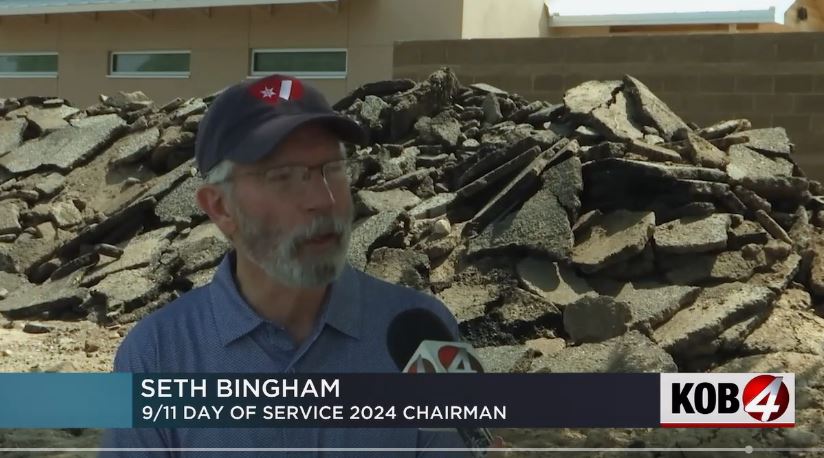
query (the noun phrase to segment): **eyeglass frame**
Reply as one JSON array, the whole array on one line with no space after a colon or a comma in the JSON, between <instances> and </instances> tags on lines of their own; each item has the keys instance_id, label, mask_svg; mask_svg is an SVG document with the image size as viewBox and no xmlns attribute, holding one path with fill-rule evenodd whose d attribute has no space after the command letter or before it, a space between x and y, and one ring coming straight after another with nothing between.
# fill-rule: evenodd
<instances>
[{"instance_id":1,"label":"eyeglass frame","mask_svg":"<svg viewBox=\"0 0 824 458\"><path fill-rule=\"evenodd\" d=\"M339 158L316 165L312 166L300 165L282 165L266 168L262 170L239 172L232 171L231 175L220 181L214 182L214 184L226 183L242 176L257 176L262 178L264 183L268 185L274 184L266 179L266 175L274 170L302 170L300 183L308 183L311 179L311 171L319 169L324 183L331 192L326 168L331 165L338 164L342 166L343 177L348 181L347 166L351 161L351 159L345 158Z\"/></svg>"}]
</instances>

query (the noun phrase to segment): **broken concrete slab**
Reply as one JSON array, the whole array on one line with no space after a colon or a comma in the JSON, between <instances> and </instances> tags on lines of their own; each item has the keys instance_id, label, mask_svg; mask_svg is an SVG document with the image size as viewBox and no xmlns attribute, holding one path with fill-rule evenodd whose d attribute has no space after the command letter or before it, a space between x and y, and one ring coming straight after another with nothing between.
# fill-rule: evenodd
<instances>
[{"instance_id":1,"label":"broken concrete slab","mask_svg":"<svg viewBox=\"0 0 824 458\"><path fill-rule=\"evenodd\" d=\"M574 347L568 347L557 353L533 359L531 372L572 373L593 372L591 373L677 372L678 368L670 355L659 347L648 338L637 331L631 331L621 336L598 343L587 343Z\"/></svg>"},{"instance_id":2,"label":"broken concrete slab","mask_svg":"<svg viewBox=\"0 0 824 458\"><path fill-rule=\"evenodd\" d=\"M18 147L23 141L23 134L27 126L27 121L24 119L18 119L4 120L0 119L0 156Z\"/></svg>"},{"instance_id":3,"label":"broken concrete slab","mask_svg":"<svg viewBox=\"0 0 824 458\"><path fill-rule=\"evenodd\" d=\"M433 118L423 116L415 123L414 127L418 134L420 141L426 144L439 144L445 146L455 148L458 144L458 139L461 133L461 125L459 121L453 118L450 113L445 111L440 113Z\"/></svg>"},{"instance_id":4,"label":"broken concrete slab","mask_svg":"<svg viewBox=\"0 0 824 458\"><path fill-rule=\"evenodd\" d=\"M41 198L46 197L52 197L62 190L65 186L65 176L58 173L50 173L37 182L34 189L40 194Z\"/></svg>"},{"instance_id":5,"label":"broken concrete slab","mask_svg":"<svg viewBox=\"0 0 824 458\"><path fill-rule=\"evenodd\" d=\"M602 216L589 228L581 233L580 237L576 237L576 243L572 253L572 262L587 273L593 273L609 265L624 261L642 252L654 232L655 226L655 215L651 212L634 212L623 210L619 210Z\"/></svg>"},{"instance_id":6,"label":"broken concrete slab","mask_svg":"<svg viewBox=\"0 0 824 458\"><path fill-rule=\"evenodd\" d=\"M476 352L482 364L485 373L525 373L529 371L532 359L537 356L537 352L524 345L504 345L506 346L483 347L477 348Z\"/></svg>"},{"instance_id":7,"label":"broken concrete slab","mask_svg":"<svg viewBox=\"0 0 824 458\"><path fill-rule=\"evenodd\" d=\"M689 132L687 135L687 152L688 156L693 163L704 167L708 167L725 170L729 162L727 154L708 141L698 135Z\"/></svg>"},{"instance_id":8,"label":"broken concrete slab","mask_svg":"<svg viewBox=\"0 0 824 458\"><path fill-rule=\"evenodd\" d=\"M497 96L493 93L488 93L484 98L482 103L483 117L484 122L488 124L496 124L502 120L503 118Z\"/></svg>"},{"instance_id":9,"label":"broken concrete slab","mask_svg":"<svg viewBox=\"0 0 824 458\"><path fill-rule=\"evenodd\" d=\"M651 91L647 86L637 79L627 74L623 79L624 85L624 91L640 110L642 117L642 122L656 127L664 139L671 140L677 131L681 129L689 129L686 123L679 117L670 110L668 106Z\"/></svg>"},{"instance_id":10,"label":"broken concrete slab","mask_svg":"<svg viewBox=\"0 0 824 458\"><path fill-rule=\"evenodd\" d=\"M664 323L674 316L677 312L694 301L701 290L697 287L670 285L649 280L636 282L618 282L601 280L593 283L599 293L609 296L620 302L626 303L629 307L631 319L628 325L629 329L637 329L647 334L654 328Z\"/></svg>"},{"instance_id":11,"label":"broken concrete slab","mask_svg":"<svg viewBox=\"0 0 824 458\"><path fill-rule=\"evenodd\" d=\"M614 101L607 106L599 106L592 111L590 121L591 126L608 140L613 141L638 140L643 138L644 134L640 131L638 126L631 120L629 114L632 110L627 100L621 91L615 95Z\"/></svg>"},{"instance_id":12,"label":"broken concrete slab","mask_svg":"<svg viewBox=\"0 0 824 458\"><path fill-rule=\"evenodd\" d=\"M459 187L463 187L498 168L532 148L538 146L527 140L519 144L511 145L478 155L469 156L464 161L465 165L462 166L465 170L455 179L455 186Z\"/></svg>"},{"instance_id":13,"label":"broken concrete slab","mask_svg":"<svg viewBox=\"0 0 824 458\"><path fill-rule=\"evenodd\" d=\"M430 168L428 169L421 169L403 175L393 179L388 180L381 184L371 187L370 190L377 192L385 191L398 188L408 187L412 187L416 186L432 174L436 170Z\"/></svg>"},{"instance_id":14,"label":"broken concrete slab","mask_svg":"<svg viewBox=\"0 0 824 458\"><path fill-rule=\"evenodd\" d=\"M758 210L755 214L756 219L767 232L773 237L786 243L792 244L793 242L784 229L763 210Z\"/></svg>"},{"instance_id":15,"label":"broken concrete slab","mask_svg":"<svg viewBox=\"0 0 824 458\"><path fill-rule=\"evenodd\" d=\"M201 287L205 286L213 280L215 273L217 269L217 265L209 268L203 269L185 276L185 280L191 283L192 289Z\"/></svg>"},{"instance_id":16,"label":"broken concrete slab","mask_svg":"<svg viewBox=\"0 0 824 458\"><path fill-rule=\"evenodd\" d=\"M455 316L459 323L476 319L485 316L487 305L499 300L499 289L494 285L471 285L458 283L438 293L437 296Z\"/></svg>"},{"instance_id":17,"label":"broken concrete slab","mask_svg":"<svg viewBox=\"0 0 824 458\"><path fill-rule=\"evenodd\" d=\"M655 227L654 239L656 252L681 254L690 253L699 253L727 249L727 232L731 223L729 215L723 214L715 214L704 217L695 217L683 218Z\"/></svg>"},{"instance_id":18,"label":"broken concrete slab","mask_svg":"<svg viewBox=\"0 0 824 458\"><path fill-rule=\"evenodd\" d=\"M509 288L501 293L501 302L499 306L494 309L494 314L498 317L500 324L507 328L522 328L526 325L530 325L536 322L545 322L550 318L560 323L562 313L557 306L544 299L543 297L519 288Z\"/></svg>"},{"instance_id":19,"label":"broken concrete slab","mask_svg":"<svg viewBox=\"0 0 824 458\"><path fill-rule=\"evenodd\" d=\"M155 214L159 219L162 224L171 224L183 221L190 221L198 219L205 219L206 215L198 205L195 199L196 190L203 184L203 179L199 176L193 176L188 178L159 200L154 210Z\"/></svg>"},{"instance_id":20,"label":"broken concrete slab","mask_svg":"<svg viewBox=\"0 0 824 458\"><path fill-rule=\"evenodd\" d=\"M364 270L368 262L368 258L374 243L383 237L387 236L393 229L400 214L398 211L386 211L370 217L363 221L357 223L353 229L348 255L349 262L357 269Z\"/></svg>"},{"instance_id":21,"label":"broken concrete slab","mask_svg":"<svg viewBox=\"0 0 824 458\"><path fill-rule=\"evenodd\" d=\"M769 239L769 235L758 222L746 220L737 226L730 228L728 234L728 244L730 249L738 249L746 245L753 244L766 244Z\"/></svg>"},{"instance_id":22,"label":"broken concrete slab","mask_svg":"<svg viewBox=\"0 0 824 458\"><path fill-rule=\"evenodd\" d=\"M408 211L411 216L418 219L433 218L444 215L455 200L457 194L451 193L440 193L435 196L425 200Z\"/></svg>"},{"instance_id":23,"label":"broken concrete slab","mask_svg":"<svg viewBox=\"0 0 824 458\"><path fill-rule=\"evenodd\" d=\"M541 177L544 187L548 188L558 199L559 202L567 212L570 221L577 221L581 206L580 195L583 189L582 166L580 159L573 156L554 165L547 167Z\"/></svg>"},{"instance_id":24,"label":"broken concrete slab","mask_svg":"<svg viewBox=\"0 0 824 458\"><path fill-rule=\"evenodd\" d=\"M461 187L456 193L459 199L467 199L497 184L528 166L541 152L540 148L536 146L516 156L507 162Z\"/></svg>"},{"instance_id":25,"label":"broken concrete slab","mask_svg":"<svg viewBox=\"0 0 824 458\"><path fill-rule=\"evenodd\" d=\"M89 296L88 290L74 286L77 275L71 275L58 281L44 283L33 288L19 288L10 294L4 300L0 301L0 311L10 318L20 318L34 316L44 312L56 312L78 306L86 301Z\"/></svg>"},{"instance_id":26,"label":"broken concrete slab","mask_svg":"<svg viewBox=\"0 0 824 458\"><path fill-rule=\"evenodd\" d=\"M699 347L712 341L731 326L769 307L775 297L775 293L768 288L736 282L703 289L693 304L677 313L668 321L654 331L653 339L669 352L678 355L689 355L691 348Z\"/></svg>"},{"instance_id":27,"label":"broken concrete slab","mask_svg":"<svg viewBox=\"0 0 824 458\"><path fill-rule=\"evenodd\" d=\"M768 318L743 341L742 351L746 353L762 353L791 352L824 355L824 319L815 314L812 308L810 294L801 289L791 288L785 291L777 300Z\"/></svg>"},{"instance_id":28,"label":"broken concrete slab","mask_svg":"<svg viewBox=\"0 0 824 458\"><path fill-rule=\"evenodd\" d=\"M518 210L489 225L480 235L470 240L468 254L473 255L487 254L499 250L520 250L546 256L554 260L564 260L569 258L572 250L573 236L567 215L555 196L549 189L541 189Z\"/></svg>"},{"instance_id":29,"label":"broken concrete slab","mask_svg":"<svg viewBox=\"0 0 824 458\"><path fill-rule=\"evenodd\" d=\"M780 292L787 288L789 284L799 271L802 257L795 253L792 253L784 259L773 264L768 272L759 272L752 276L749 282L753 285L765 286L776 292Z\"/></svg>"},{"instance_id":30,"label":"broken concrete slab","mask_svg":"<svg viewBox=\"0 0 824 458\"><path fill-rule=\"evenodd\" d=\"M354 197L354 203L357 216L369 216L386 211L411 209L421 203L421 199L410 191L403 189L395 189L381 192L377 192L366 190L361 190L356 193Z\"/></svg>"},{"instance_id":31,"label":"broken concrete slab","mask_svg":"<svg viewBox=\"0 0 824 458\"><path fill-rule=\"evenodd\" d=\"M109 152L113 155L112 164L116 166L134 163L143 160L157 146L160 139L160 131L157 126L134 133L130 134L118 140L109 148Z\"/></svg>"},{"instance_id":32,"label":"broken concrete slab","mask_svg":"<svg viewBox=\"0 0 824 458\"><path fill-rule=\"evenodd\" d=\"M82 214L72 201L61 201L53 204L50 209L51 220L55 223L57 227L63 229L72 227L81 224L83 220Z\"/></svg>"},{"instance_id":33,"label":"broken concrete slab","mask_svg":"<svg viewBox=\"0 0 824 458\"><path fill-rule=\"evenodd\" d=\"M398 284L419 290L428 289L429 259L425 254L414 250L381 247L374 250L371 255L365 271L374 276L394 284Z\"/></svg>"},{"instance_id":34,"label":"broken concrete slab","mask_svg":"<svg viewBox=\"0 0 824 458\"><path fill-rule=\"evenodd\" d=\"M633 139L628 142L628 154L633 154L641 156L646 160L657 162L678 163L684 163L685 161L679 153L673 150L660 146L654 144L650 144L643 141Z\"/></svg>"},{"instance_id":35,"label":"broken concrete slab","mask_svg":"<svg viewBox=\"0 0 824 458\"><path fill-rule=\"evenodd\" d=\"M745 130L731 134L729 137L736 138L745 138L749 140L745 143L741 144L761 153L772 155L789 156L793 150L793 145L786 132L785 128L781 127L768 128Z\"/></svg>"},{"instance_id":36,"label":"broken concrete slab","mask_svg":"<svg viewBox=\"0 0 824 458\"><path fill-rule=\"evenodd\" d=\"M46 135L69 126L69 123L62 118L60 112L55 112L56 109L40 109L32 112L27 117L31 125L33 125L39 132L41 136Z\"/></svg>"},{"instance_id":37,"label":"broken concrete slab","mask_svg":"<svg viewBox=\"0 0 824 458\"><path fill-rule=\"evenodd\" d=\"M368 95L361 101L355 102L350 110L355 112L365 128L369 131L372 139L376 140L383 136L383 132L387 125L387 113L391 106L379 97L372 95Z\"/></svg>"},{"instance_id":38,"label":"broken concrete slab","mask_svg":"<svg viewBox=\"0 0 824 458\"><path fill-rule=\"evenodd\" d=\"M569 150L571 142L556 152L551 149L543 152L515 177L475 215L465 228L466 235L476 234L485 228L488 224L519 204L523 200L519 196L533 195L538 188L540 175L549 163L552 155L560 155ZM543 195L534 203L539 205L539 201L548 201L548 196Z\"/></svg>"},{"instance_id":39,"label":"broken concrete slab","mask_svg":"<svg viewBox=\"0 0 824 458\"><path fill-rule=\"evenodd\" d=\"M655 262L655 253L652 243L648 243L641 253L635 256L625 260L608 266L598 271L599 274L607 278L625 281L630 281L647 278L656 275L657 270Z\"/></svg>"},{"instance_id":40,"label":"broken concrete slab","mask_svg":"<svg viewBox=\"0 0 824 458\"><path fill-rule=\"evenodd\" d=\"M450 69L440 69L429 76L426 80L407 91L399 95L397 99L389 113L390 125L390 140L397 140L405 137L415 122L422 116L431 116L439 112L449 104L458 91L459 85L458 79Z\"/></svg>"},{"instance_id":41,"label":"broken concrete slab","mask_svg":"<svg viewBox=\"0 0 824 458\"><path fill-rule=\"evenodd\" d=\"M739 144L740 145L734 145L728 150L729 163L726 168L727 172L732 179L740 181L746 177L751 178L766 178L778 176L792 176L793 172L793 164L788 160L780 157L774 158L770 158L747 147Z\"/></svg>"},{"instance_id":42,"label":"broken concrete slab","mask_svg":"<svg viewBox=\"0 0 824 458\"><path fill-rule=\"evenodd\" d=\"M138 235L126 242L121 256L108 262L100 262L96 268L86 273L81 284L85 286L96 283L106 276L120 271L149 266L154 260L158 259L161 253L170 243L170 238L176 231L174 227L168 226Z\"/></svg>"},{"instance_id":43,"label":"broken concrete slab","mask_svg":"<svg viewBox=\"0 0 824 458\"><path fill-rule=\"evenodd\" d=\"M671 283L679 285L700 285L709 281L747 281L754 273L755 269L759 267L759 261L745 258L740 251L727 251L713 254L672 255L658 260L666 271L665 276Z\"/></svg>"},{"instance_id":44,"label":"broken concrete slab","mask_svg":"<svg viewBox=\"0 0 824 458\"><path fill-rule=\"evenodd\" d=\"M733 191L738 198L753 212L760 210L770 213L772 212L772 207L769 201L763 198L756 193L742 186L734 186Z\"/></svg>"},{"instance_id":45,"label":"broken concrete slab","mask_svg":"<svg viewBox=\"0 0 824 458\"><path fill-rule=\"evenodd\" d=\"M564 339L560 338L537 338L528 340L525 343L526 346L538 352L540 356L547 356L555 354L566 348L566 343Z\"/></svg>"},{"instance_id":46,"label":"broken concrete slab","mask_svg":"<svg viewBox=\"0 0 824 458\"><path fill-rule=\"evenodd\" d=\"M613 100L613 94L619 90L622 84L621 81L590 81L583 83L568 90L562 99L572 115L586 116L599 106L606 105Z\"/></svg>"},{"instance_id":47,"label":"broken concrete slab","mask_svg":"<svg viewBox=\"0 0 824 458\"><path fill-rule=\"evenodd\" d=\"M599 342L622 335L627 331L631 316L630 307L625 303L608 296L598 296L596 297L584 297L573 303L566 306L563 311L563 319L564 329L573 341L578 343L589 342Z\"/></svg>"},{"instance_id":48,"label":"broken concrete slab","mask_svg":"<svg viewBox=\"0 0 824 458\"><path fill-rule=\"evenodd\" d=\"M657 178L669 180L695 180L722 183L729 181L728 175L717 169L684 165L668 165L634 160L615 158L609 158L604 160L594 161L583 165L582 170L586 183L589 175L593 176L608 172L625 174L631 179L644 179Z\"/></svg>"},{"instance_id":49,"label":"broken concrete slab","mask_svg":"<svg viewBox=\"0 0 824 458\"><path fill-rule=\"evenodd\" d=\"M0 202L0 234L16 234L23 230L19 220L20 218L19 208L15 203L3 201L4 202Z\"/></svg>"},{"instance_id":50,"label":"broken concrete slab","mask_svg":"<svg viewBox=\"0 0 824 458\"><path fill-rule=\"evenodd\" d=\"M584 278L578 276L575 270L557 262L553 262L543 258L528 256L516 264L516 270L521 284L525 289L541 296L551 303L561 307L571 304L585 296L594 297L598 295Z\"/></svg>"},{"instance_id":51,"label":"broken concrete slab","mask_svg":"<svg viewBox=\"0 0 824 458\"><path fill-rule=\"evenodd\" d=\"M118 115L111 115L95 116L76 121L73 126L65 128L44 137L27 142L0 158L0 166L14 174L20 174L33 171L43 166L52 166L62 171L67 172L99 151L101 147L111 140L126 124Z\"/></svg>"},{"instance_id":52,"label":"broken concrete slab","mask_svg":"<svg viewBox=\"0 0 824 458\"><path fill-rule=\"evenodd\" d=\"M230 243L216 225L210 221L194 227L185 238L174 241L168 249L176 253L183 263L177 274L182 276L217 265L231 247Z\"/></svg>"},{"instance_id":53,"label":"broken concrete slab","mask_svg":"<svg viewBox=\"0 0 824 458\"><path fill-rule=\"evenodd\" d=\"M95 285L88 289L91 293L102 297L105 301L107 313L116 312L128 312L142 305L156 293L159 285L151 276L149 268L140 268L120 271L107 276Z\"/></svg>"}]
</instances>

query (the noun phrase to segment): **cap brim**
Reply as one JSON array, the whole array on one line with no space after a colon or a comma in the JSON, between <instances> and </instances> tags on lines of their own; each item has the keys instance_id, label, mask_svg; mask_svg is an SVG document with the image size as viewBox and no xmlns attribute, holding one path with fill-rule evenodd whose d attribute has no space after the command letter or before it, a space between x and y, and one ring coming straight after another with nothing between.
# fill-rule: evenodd
<instances>
[{"instance_id":1,"label":"cap brim","mask_svg":"<svg viewBox=\"0 0 824 458\"><path fill-rule=\"evenodd\" d=\"M289 135L297 129L306 125L315 123L323 125L333 132L343 141L363 146L367 140L367 135L363 128L356 122L342 115L314 113L280 117L274 118L262 124L253 130L226 158L235 162L246 164L256 162L275 150Z\"/></svg>"}]
</instances>

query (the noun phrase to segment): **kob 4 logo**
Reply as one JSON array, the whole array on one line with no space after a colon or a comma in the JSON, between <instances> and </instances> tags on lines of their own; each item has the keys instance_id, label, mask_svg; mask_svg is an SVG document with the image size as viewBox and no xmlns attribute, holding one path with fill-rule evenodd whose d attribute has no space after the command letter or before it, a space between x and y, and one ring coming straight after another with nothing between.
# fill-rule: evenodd
<instances>
[{"instance_id":1,"label":"kob 4 logo","mask_svg":"<svg viewBox=\"0 0 824 458\"><path fill-rule=\"evenodd\" d=\"M795 418L794 389L794 374L730 374L708 373L684 373L680 374L661 374L660 426L671 427L794 427Z\"/></svg>"}]
</instances>

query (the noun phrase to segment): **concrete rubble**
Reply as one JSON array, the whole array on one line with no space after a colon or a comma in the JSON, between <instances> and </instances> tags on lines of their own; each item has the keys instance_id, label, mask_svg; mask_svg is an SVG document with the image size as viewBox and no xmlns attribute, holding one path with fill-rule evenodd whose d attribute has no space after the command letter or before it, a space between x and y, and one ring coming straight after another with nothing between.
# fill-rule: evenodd
<instances>
[{"instance_id":1,"label":"concrete rubble","mask_svg":"<svg viewBox=\"0 0 824 458\"><path fill-rule=\"evenodd\" d=\"M644 83L628 75L620 80L586 82L567 91L562 104L528 100L485 84L462 85L450 69L440 69L421 82L402 80L366 84L336 104L334 108L360 122L370 133L371 144L348 151L356 217L350 254L351 265L384 279L429 293L441 299L458 319L463 334L496 371L706 371L753 366L794 371L793 364L824 356L824 217L824 186L804 176L793 160L793 144L781 127L752 126L748 120L731 120L700 128L672 112ZM193 170L193 144L199 122L215 95L158 105L141 93L120 93L85 109L44 103L44 98L0 99L0 267L9 276L0 311L6 318L37 320L84 317L102 324L125 323L208 281L229 243L194 202L193 192L202 183Z\"/></svg>"}]
</instances>

